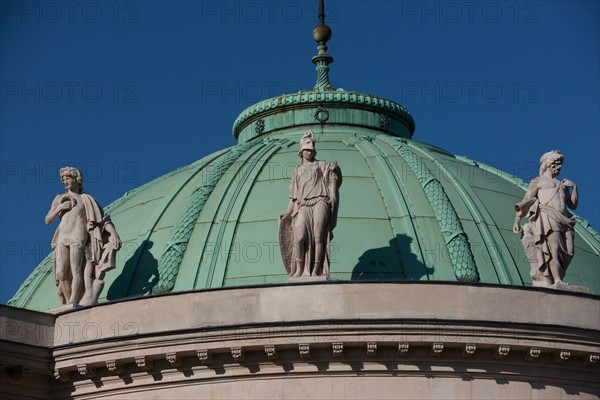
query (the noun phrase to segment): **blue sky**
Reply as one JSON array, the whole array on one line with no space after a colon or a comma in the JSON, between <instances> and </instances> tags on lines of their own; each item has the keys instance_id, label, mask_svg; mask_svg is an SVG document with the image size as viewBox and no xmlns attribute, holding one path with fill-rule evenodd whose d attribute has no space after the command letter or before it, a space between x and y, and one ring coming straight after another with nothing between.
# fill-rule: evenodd
<instances>
[{"instance_id":1,"label":"blue sky","mask_svg":"<svg viewBox=\"0 0 600 400\"><path fill-rule=\"evenodd\" d=\"M0 208L0 302L5 303L47 253L55 225L45 226L44 217L54 196L63 190L57 175L59 167L72 164L83 171L85 190L106 205L137 186L233 143L231 125L242 109L262 99L313 87L315 75L310 59L317 51L310 33L317 21L317 1L1 1L0 29L0 149L1 179ZM483 1L457 2L435 1L326 1L327 24L334 30L328 53L334 57L330 76L335 86L390 98L406 106L417 122L414 138L491 165L529 181L537 174L539 156L550 149L561 149L566 159L561 176L575 181L581 191L578 213L599 230L600 178L600 10L598 1Z\"/></svg>"}]
</instances>

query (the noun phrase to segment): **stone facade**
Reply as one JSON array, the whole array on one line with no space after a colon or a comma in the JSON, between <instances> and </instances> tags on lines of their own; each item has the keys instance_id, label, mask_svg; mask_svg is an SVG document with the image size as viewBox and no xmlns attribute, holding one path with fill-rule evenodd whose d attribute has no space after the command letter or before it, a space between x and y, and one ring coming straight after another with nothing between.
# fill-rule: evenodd
<instances>
[{"instance_id":1,"label":"stone facade","mask_svg":"<svg viewBox=\"0 0 600 400\"><path fill-rule=\"evenodd\" d=\"M151 396L155 398L440 398L597 398L600 394L600 302L597 296L546 289L436 282L358 283L321 282L303 284L221 289L145 297L84 308L58 311L55 315L1 306L0 398L6 399L26 398L39 399L86 398L121 399ZM295 306L288 300L302 296L303 306Z\"/></svg>"}]
</instances>

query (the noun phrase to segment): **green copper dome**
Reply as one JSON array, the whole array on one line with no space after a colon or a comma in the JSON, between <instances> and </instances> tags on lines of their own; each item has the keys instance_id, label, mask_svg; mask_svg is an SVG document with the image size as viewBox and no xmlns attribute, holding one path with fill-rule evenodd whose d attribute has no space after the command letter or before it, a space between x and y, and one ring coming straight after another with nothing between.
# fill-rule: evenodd
<instances>
[{"instance_id":1,"label":"green copper dome","mask_svg":"<svg viewBox=\"0 0 600 400\"><path fill-rule=\"evenodd\" d=\"M514 205L523 198L527 185L519 179L491 167L414 140L415 123L408 110L395 102L367 94L331 88L327 67L334 59L325 52L331 32L324 28L324 14L321 3L319 28L314 33L319 53L311 60L316 64L317 80L314 89L264 100L244 110L233 124L233 134L238 144L208 156L129 192L106 208L123 242L115 270L107 274L99 302L163 293L246 285L285 284L288 278L280 254L278 236L278 216L287 209L291 174L298 163L298 142L307 128L315 131L317 159L337 162L343 173L337 224L331 244L331 279L343 281L374 280L434 280L524 286L531 285L530 266L519 237L512 232ZM600 236L583 220L578 217L575 229L575 256L567 272L566 281L586 286L595 294L600 294ZM41 311L59 306L52 270L52 256L48 256L27 279L8 304Z\"/></svg>"},{"instance_id":2,"label":"green copper dome","mask_svg":"<svg viewBox=\"0 0 600 400\"><path fill-rule=\"evenodd\" d=\"M310 92L269 99L243 112L234 125L234 132L240 139L240 144L205 157L126 194L106 208L124 243L117 260L117 270L108 274L100 302L150 294L243 285L281 284L288 281L278 246L278 215L286 210L291 173L298 162L298 141L306 129L313 129L317 138L318 159L338 162L343 172L338 222L332 243L331 278L335 280L428 280L476 282L524 286L531 284L529 263L519 239L511 230L514 214L513 205L522 199L526 186L521 180L490 167L408 138L415 125L405 108L372 96L337 91L330 94L366 99L370 102L334 100L319 102L324 93L319 93L309 102ZM600 293L600 272L597 267L600 256L600 238L583 219L579 219L575 229L575 257L567 273L567 282L588 286L593 293ZM49 257L38 266L8 304L40 310L59 306ZM262 104L283 104L259 111Z\"/></svg>"}]
</instances>

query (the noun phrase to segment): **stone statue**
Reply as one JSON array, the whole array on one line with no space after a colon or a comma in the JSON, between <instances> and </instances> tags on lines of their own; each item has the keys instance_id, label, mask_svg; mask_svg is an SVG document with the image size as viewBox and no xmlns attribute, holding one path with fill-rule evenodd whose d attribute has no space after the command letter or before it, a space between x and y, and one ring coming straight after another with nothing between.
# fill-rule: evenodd
<instances>
[{"instance_id":1,"label":"stone statue","mask_svg":"<svg viewBox=\"0 0 600 400\"><path fill-rule=\"evenodd\" d=\"M531 265L532 284L536 286L557 287L562 284L567 268L573 257L574 253L573 241L574 237L573 229L575 222L567 208L576 209L578 202L578 194L576 184L566 179L560 181L555 178L559 175L564 159L563 155L559 151L555 150L546 153L541 157L539 176L531 181L527 192L523 200L515 206L516 214L513 228L513 232L522 234L522 242ZM528 217L528 223L521 227L520 222L523 217Z\"/></svg>"},{"instance_id":2,"label":"stone statue","mask_svg":"<svg viewBox=\"0 0 600 400\"><path fill-rule=\"evenodd\" d=\"M62 304L85 305L95 304L104 285L103 279L105 272L115 267L116 253L121 245L121 241L108 215L106 215L93 197L83 192L83 177L78 169L71 167L60 168L60 178L66 189L66 193L57 195L53 200L50 210L45 218L46 224L50 224L57 216L61 219L51 244L54 251L53 262L53 269L59 297Z\"/></svg>"},{"instance_id":3,"label":"stone statue","mask_svg":"<svg viewBox=\"0 0 600 400\"><path fill-rule=\"evenodd\" d=\"M301 138L299 156L301 161L294 171L291 179L289 205L286 213L280 216L280 246L285 266L290 278L320 277L326 280L329 276L330 242L333 237L332 232L336 225L339 200L338 190L342 181L341 169L335 163L316 161L315 139L312 130L308 130Z\"/></svg>"}]
</instances>

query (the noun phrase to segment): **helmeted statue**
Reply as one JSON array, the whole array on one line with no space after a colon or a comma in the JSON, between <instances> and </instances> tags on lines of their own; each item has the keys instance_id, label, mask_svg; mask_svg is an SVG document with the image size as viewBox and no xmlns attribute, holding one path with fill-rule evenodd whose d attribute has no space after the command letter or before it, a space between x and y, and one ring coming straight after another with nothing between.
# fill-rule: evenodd
<instances>
[{"instance_id":1,"label":"helmeted statue","mask_svg":"<svg viewBox=\"0 0 600 400\"><path fill-rule=\"evenodd\" d=\"M578 202L578 194L576 184L566 179L560 181L555 178L559 175L564 159L563 155L555 149L541 156L539 176L531 181L528 189L523 200L515 205L516 214L512 232L522 233L522 242L531 265L532 285L537 286L556 286L563 283L564 276L574 254L574 233L573 229L575 222L567 208L576 209ZM528 223L521 227L520 222L523 217L528 217Z\"/></svg>"},{"instance_id":2,"label":"helmeted statue","mask_svg":"<svg viewBox=\"0 0 600 400\"><path fill-rule=\"evenodd\" d=\"M53 270L60 300L62 304L85 305L91 305L96 303L104 284L103 278L106 271L115 268L116 254L121 245L121 241L108 215L104 214L102 209L93 197L83 192L83 177L78 169L71 167L60 168L60 178L66 189L66 193L57 195L53 201L50 209L45 219L46 224L51 224L56 217L60 217L60 222L52 240L51 245L54 251L53 260Z\"/></svg>"},{"instance_id":3,"label":"helmeted statue","mask_svg":"<svg viewBox=\"0 0 600 400\"><path fill-rule=\"evenodd\" d=\"M336 163L316 161L315 139L312 130L308 130L301 138L299 156L301 161L292 174L290 186L289 204L286 213L280 216L280 246L285 266L290 278L311 277L321 277L328 278L330 269L330 243L333 236L332 232L336 225L339 202L339 195L338 190L342 181L341 171Z\"/></svg>"}]
</instances>

